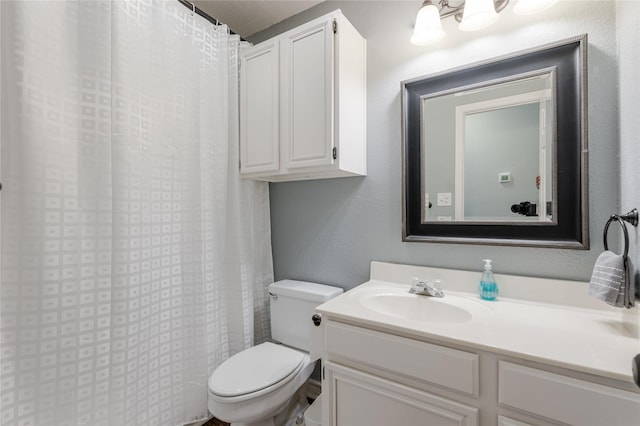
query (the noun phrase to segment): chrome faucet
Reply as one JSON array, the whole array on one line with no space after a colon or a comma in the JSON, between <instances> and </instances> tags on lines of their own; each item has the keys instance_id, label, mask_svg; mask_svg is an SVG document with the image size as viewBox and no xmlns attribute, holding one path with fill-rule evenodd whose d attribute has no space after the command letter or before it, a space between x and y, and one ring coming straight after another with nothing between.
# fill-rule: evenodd
<instances>
[{"instance_id":1,"label":"chrome faucet","mask_svg":"<svg viewBox=\"0 0 640 426\"><path fill-rule=\"evenodd\" d=\"M414 276L412 285L408 292L413 294L433 297L444 298L444 292L442 288L442 283L440 280L426 281L422 281L415 277Z\"/></svg>"}]
</instances>

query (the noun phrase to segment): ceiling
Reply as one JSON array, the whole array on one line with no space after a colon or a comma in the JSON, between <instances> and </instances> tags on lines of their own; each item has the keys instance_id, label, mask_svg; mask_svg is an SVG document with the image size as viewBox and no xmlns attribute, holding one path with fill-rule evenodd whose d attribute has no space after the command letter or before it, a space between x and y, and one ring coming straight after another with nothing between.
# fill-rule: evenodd
<instances>
[{"instance_id":1,"label":"ceiling","mask_svg":"<svg viewBox=\"0 0 640 426\"><path fill-rule=\"evenodd\" d=\"M235 33L246 39L250 36L275 24L287 18L297 14L323 1L324 0L234 0L230 1L218 0L192 0L197 7L214 18L226 24Z\"/></svg>"}]
</instances>

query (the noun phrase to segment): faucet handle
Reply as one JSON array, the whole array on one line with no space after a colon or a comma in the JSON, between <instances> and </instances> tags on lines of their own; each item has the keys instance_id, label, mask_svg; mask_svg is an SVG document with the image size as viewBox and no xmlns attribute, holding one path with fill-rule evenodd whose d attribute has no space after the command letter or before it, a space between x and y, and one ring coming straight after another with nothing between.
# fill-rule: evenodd
<instances>
[{"instance_id":1,"label":"faucet handle","mask_svg":"<svg viewBox=\"0 0 640 426\"><path fill-rule=\"evenodd\" d=\"M439 279L434 279L436 280L429 281L428 284L432 286L435 289L440 291L444 288L443 287L444 282Z\"/></svg>"},{"instance_id":2,"label":"faucet handle","mask_svg":"<svg viewBox=\"0 0 640 426\"><path fill-rule=\"evenodd\" d=\"M431 295L437 297L444 297L443 284L442 280L436 279L432 281L427 283L427 284L431 289L430 290Z\"/></svg>"},{"instance_id":3,"label":"faucet handle","mask_svg":"<svg viewBox=\"0 0 640 426\"><path fill-rule=\"evenodd\" d=\"M424 282L417 279L419 278L414 277L412 281L412 285L410 289L409 290L410 293L417 294L424 294L428 293L428 291L427 284Z\"/></svg>"},{"instance_id":4,"label":"faucet handle","mask_svg":"<svg viewBox=\"0 0 640 426\"><path fill-rule=\"evenodd\" d=\"M444 293L442 287L442 281L437 279L430 281L421 281L415 276L412 281L412 285L408 292L413 293L411 294L426 295L436 297L444 297Z\"/></svg>"}]
</instances>

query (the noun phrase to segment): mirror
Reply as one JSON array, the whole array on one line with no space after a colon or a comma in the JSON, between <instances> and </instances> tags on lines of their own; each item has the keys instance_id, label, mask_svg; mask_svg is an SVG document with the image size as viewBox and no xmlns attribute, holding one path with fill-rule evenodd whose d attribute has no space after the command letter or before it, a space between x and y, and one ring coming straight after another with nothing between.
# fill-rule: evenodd
<instances>
[{"instance_id":1,"label":"mirror","mask_svg":"<svg viewBox=\"0 0 640 426\"><path fill-rule=\"evenodd\" d=\"M555 132L554 88L555 72L550 68L531 75L518 76L467 90L456 90L423 96L421 100L421 129L423 222L436 221L539 221L551 223L552 218L553 166L553 136Z\"/></svg>"},{"instance_id":2,"label":"mirror","mask_svg":"<svg viewBox=\"0 0 640 426\"><path fill-rule=\"evenodd\" d=\"M402 83L403 129L403 241L414 241L554 247L588 249L586 105L586 35L578 37L511 56Z\"/></svg>"}]
</instances>

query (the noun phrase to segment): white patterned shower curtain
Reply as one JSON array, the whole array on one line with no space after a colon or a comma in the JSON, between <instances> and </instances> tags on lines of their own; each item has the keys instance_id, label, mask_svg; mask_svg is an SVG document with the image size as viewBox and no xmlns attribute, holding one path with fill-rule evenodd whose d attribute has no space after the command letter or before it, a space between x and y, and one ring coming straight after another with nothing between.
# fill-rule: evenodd
<instances>
[{"instance_id":1,"label":"white patterned shower curtain","mask_svg":"<svg viewBox=\"0 0 640 426\"><path fill-rule=\"evenodd\" d=\"M4 1L0 1L1 37L1 156L0 229L1 251L0 312L0 424L47 426L70 425L176 425L206 417L207 375L227 357L269 337L266 286L273 280L267 185L238 179L237 75L239 40L223 26L216 27L174 0L80 1Z\"/></svg>"}]
</instances>

